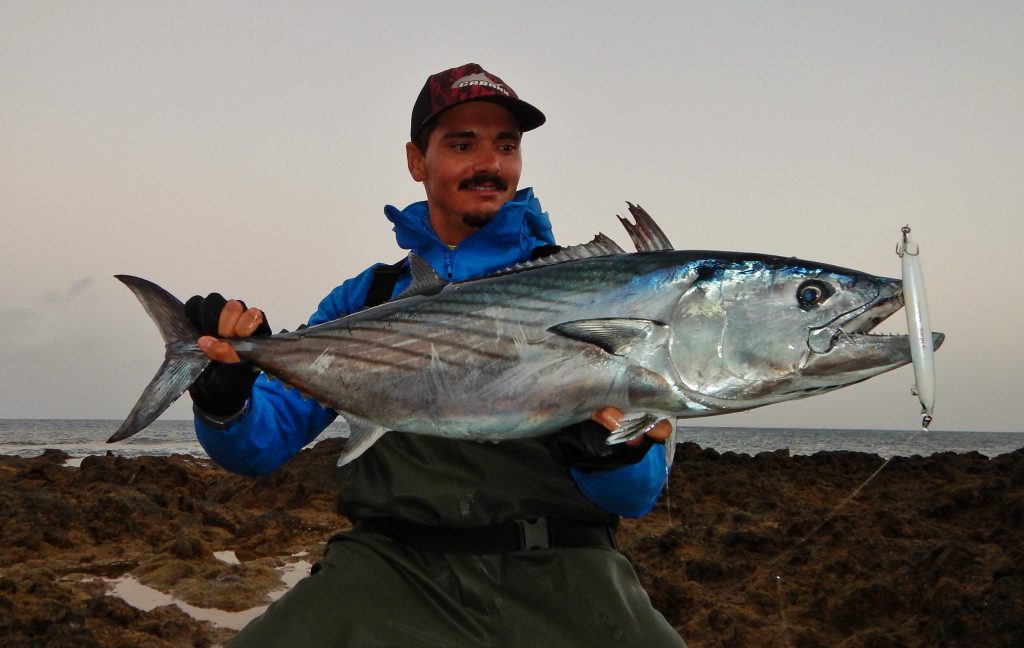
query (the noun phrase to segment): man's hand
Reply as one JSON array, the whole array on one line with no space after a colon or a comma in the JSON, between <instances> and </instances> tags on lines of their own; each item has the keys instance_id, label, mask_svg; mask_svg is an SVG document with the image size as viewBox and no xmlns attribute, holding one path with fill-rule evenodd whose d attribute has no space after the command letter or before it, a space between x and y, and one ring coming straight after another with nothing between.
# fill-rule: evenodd
<instances>
[{"instance_id":1,"label":"man's hand","mask_svg":"<svg viewBox=\"0 0 1024 648\"><path fill-rule=\"evenodd\" d=\"M221 338L242 338L252 336L266 319L259 308L247 308L240 300L229 300L224 305L220 312L217 328L217 335ZM241 362L241 359L229 343L215 337L207 335L199 338L197 342L200 349L212 360L231 364Z\"/></svg>"},{"instance_id":2,"label":"man's hand","mask_svg":"<svg viewBox=\"0 0 1024 648\"><path fill-rule=\"evenodd\" d=\"M248 362L244 362L225 339L248 337L254 335L270 335L271 330L262 312L255 308L249 308L239 300L225 300L219 293L212 293L204 298L199 295L190 298L185 305L185 314L202 335L197 342L201 350L213 361L190 387L189 391L197 408L205 415L211 415L221 418L234 416L243 410L258 374Z\"/></svg>"},{"instance_id":3,"label":"man's hand","mask_svg":"<svg viewBox=\"0 0 1024 648\"><path fill-rule=\"evenodd\" d=\"M610 431L615 431L624 414L623 411L615 407L608 406L597 410L591 415L591 420L601 425ZM672 425L669 420L663 419L656 424L646 435L656 442L663 442L667 440L672 432ZM636 445L643 442L643 438L639 437L628 442L627 445Z\"/></svg>"},{"instance_id":4,"label":"man's hand","mask_svg":"<svg viewBox=\"0 0 1024 648\"><path fill-rule=\"evenodd\" d=\"M594 411L589 420L567 427L547 439L549 447L558 461L567 466L589 472L609 470L635 464L643 460L652 444L666 441L672 433L672 423L667 420L660 421L644 435L625 443L608 444L607 440L609 433L617 430L618 424L624 415L623 411L615 407L607 406Z\"/></svg>"}]
</instances>

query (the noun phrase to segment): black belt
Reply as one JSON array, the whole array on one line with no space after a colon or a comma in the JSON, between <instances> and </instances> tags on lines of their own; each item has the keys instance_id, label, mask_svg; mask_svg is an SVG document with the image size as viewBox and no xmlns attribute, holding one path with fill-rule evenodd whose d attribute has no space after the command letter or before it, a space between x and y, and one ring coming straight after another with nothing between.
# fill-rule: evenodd
<instances>
[{"instance_id":1,"label":"black belt","mask_svg":"<svg viewBox=\"0 0 1024 648\"><path fill-rule=\"evenodd\" d=\"M506 553L538 549L601 546L616 548L613 527L609 525L579 522L555 518L541 518L533 520L519 520L476 527L447 527L418 524L390 518L374 518L356 521L352 532L380 534L417 549L436 553L459 554L479 554Z\"/></svg>"}]
</instances>

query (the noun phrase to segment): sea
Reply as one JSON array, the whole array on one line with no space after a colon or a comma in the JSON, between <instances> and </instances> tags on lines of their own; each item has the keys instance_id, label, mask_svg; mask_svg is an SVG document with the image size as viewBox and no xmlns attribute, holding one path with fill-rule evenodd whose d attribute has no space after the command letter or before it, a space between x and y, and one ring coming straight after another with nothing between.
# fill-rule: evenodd
<instances>
[{"instance_id":1,"label":"sea","mask_svg":"<svg viewBox=\"0 0 1024 648\"><path fill-rule=\"evenodd\" d=\"M928 455L944 452L965 453L976 452L992 458L1024 447L1024 432L1005 432L833 429L723 427L702 427L687 423L678 425L677 442L692 441L705 448L712 448L721 453L732 452L750 454L787 448L792 455L810 455L818 452L844 450L876 454L882 457ZM110 445L105 441L118 428L119 420L28 419L0 419L0 454L30 457L38 455L50 448L62 450L74 459L110 452L127 457L182 454L203 457L205 453L196 440L191 420L159 420L129 439ZM318 439L348 436L348 428L339 422L330 426Z\"/></svg>"}]
</instances>

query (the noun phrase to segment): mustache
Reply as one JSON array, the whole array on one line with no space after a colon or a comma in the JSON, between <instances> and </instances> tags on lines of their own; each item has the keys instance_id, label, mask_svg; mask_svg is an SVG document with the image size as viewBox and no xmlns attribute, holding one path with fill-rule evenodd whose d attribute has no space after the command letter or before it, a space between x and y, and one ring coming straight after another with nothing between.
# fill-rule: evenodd
<instances>
[{"instance_id":1,"label":"mustache","mask_svg":"<svg viewBox=\"0 0 1024 648\"><path fill-rule=\"evenodd\" d=\"M470 178L463 180L459 185L459 189L469 189L475 186L483 184L493 185L497 190L502 191L506 190L508 186L507 182L503 180L500 176L493 174L477 174Z\"/></svg>"}]
</instances>

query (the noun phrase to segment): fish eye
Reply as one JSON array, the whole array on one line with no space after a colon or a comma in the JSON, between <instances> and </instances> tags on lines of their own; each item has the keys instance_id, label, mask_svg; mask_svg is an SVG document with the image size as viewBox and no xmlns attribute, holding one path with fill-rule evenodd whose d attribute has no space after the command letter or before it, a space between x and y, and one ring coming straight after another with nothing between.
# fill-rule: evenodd
<instances>
[{"instance_id":1,"label":"fish eye","mask_svg":"<svg viewBox=\"0 0 1024 648\"><path fill-rule=\"evenodd\" d=\"M798 287L796 296L801 309L808 310L817 306L829 298L835 292L830 285L820 280L807 280Z\"/></svg>"}]
</instances>

